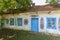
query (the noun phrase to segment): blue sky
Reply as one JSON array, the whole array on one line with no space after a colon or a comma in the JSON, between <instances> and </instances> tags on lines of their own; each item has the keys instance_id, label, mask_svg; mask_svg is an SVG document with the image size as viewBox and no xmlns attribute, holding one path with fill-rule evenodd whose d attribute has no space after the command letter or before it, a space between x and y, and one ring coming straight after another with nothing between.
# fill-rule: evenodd
<instances>
[{"instance_id":1,"label":"blue sky","mask_svg":"<svg viewBox=\"0 0 60 40\"><path fill-rule=\"evenodd\" d=\"M32 0L34 4L35 2L35 5L46 5L45 1L46 3L46 0Z\"/></svg>"}]
</instances>

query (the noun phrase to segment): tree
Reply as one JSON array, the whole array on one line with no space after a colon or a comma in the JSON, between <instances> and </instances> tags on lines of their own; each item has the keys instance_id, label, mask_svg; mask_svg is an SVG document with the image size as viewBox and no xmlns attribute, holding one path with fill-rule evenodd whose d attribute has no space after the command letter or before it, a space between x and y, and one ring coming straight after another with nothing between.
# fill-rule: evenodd
<instances>
[{"instance_id":1,"label":"tree","mask_svg":"<svg viewBox=\"0 0 60 40\"><path fill-rule=\"evenodd\" d=\"M46 0L47 3L50 3L50 5L57 6L58 6L58 1L56 0Z\"/></svg>"},{"instance_id":2,"label":"tree","mask_svg":"<svg viewBox=\"0 0 60 40\"><path fill-rule=\"evenodd\" d=\"M32 2L31 0L0 0L0 13L4 14L2 13L5 12L12 10L12 11L16 9L20 11L23 11L27 9L31 6Z\"/></svg>"},{"instance_id":3,"label":"tree","mask_svg":"<svg viewBox=\"0 0 60 40\"><path fill-rule=\"evenodd\" d=\"M22 10L25 10L29 8L30 7L32 2L30 1L32 0L15 0L17 1L19 5L18 8Z\"/></svg>"},{"instance_id":4,"label":"tree","mask_svg":"<svg viewBox=\"0 0 60 40\"><path fill-rule=\"evenodd\" d=\"M4 25L4 24L7 19L5 17L1 17L3 18L0 18L0 30Z\"/></svg>"}]
</instances>

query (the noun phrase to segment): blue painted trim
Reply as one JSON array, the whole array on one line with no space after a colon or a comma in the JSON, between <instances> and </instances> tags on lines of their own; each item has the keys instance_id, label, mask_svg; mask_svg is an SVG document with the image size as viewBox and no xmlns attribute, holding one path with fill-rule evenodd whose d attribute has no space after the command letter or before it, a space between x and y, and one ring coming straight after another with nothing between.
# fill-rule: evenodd
<instances>
[{"instance_id":1,"label":"blue painted trim","mask_svg":"<svg viewBox=\"0 0 60 40\"><path fill-rule=\"evenodd\" d=\"M47 24L45 25L47 25L47 29L56 29L56 18L47 18L47 21L46 19ZM54 27L52 27L52 20L54 23ZM49 25L50 23L50 27ZM51 22L48 22L49 21ZM49 23L49 24L48 25L48 23Z\"/></svg>"},{"instance_id":2,"label":"blue painted trim","mask_svg":"<svg viewBox=\"0 0 60 40\"><path fill-rule=\"evenodd\" d=\"M39 28L39 19L37 18L31 18L31 30L37 32L39 31L38 26Z\"/></svg>"}]
</instances>

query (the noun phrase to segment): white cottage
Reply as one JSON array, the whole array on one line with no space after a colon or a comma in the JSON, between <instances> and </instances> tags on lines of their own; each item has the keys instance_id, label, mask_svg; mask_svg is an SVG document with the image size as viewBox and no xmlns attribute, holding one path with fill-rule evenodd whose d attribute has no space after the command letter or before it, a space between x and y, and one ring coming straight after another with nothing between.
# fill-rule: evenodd
<instances>
[{"instance_id":1,"label":"white cottage","mask_svg":"<svg viewBox=\"0 0 60 40\"><path fill-rule=\"evenodd\" d=\"M34 5L26 11L23 12L19 14L13 14L15 15L11 14L7 14L3 16L9 20L7 21L3 24L4 26L4 28L19 29L20 30L26 30L38 32L42 32L55 33L60 34L60 7L54 7L50 5L36 6Z\"/></svg>"}]
</instances>

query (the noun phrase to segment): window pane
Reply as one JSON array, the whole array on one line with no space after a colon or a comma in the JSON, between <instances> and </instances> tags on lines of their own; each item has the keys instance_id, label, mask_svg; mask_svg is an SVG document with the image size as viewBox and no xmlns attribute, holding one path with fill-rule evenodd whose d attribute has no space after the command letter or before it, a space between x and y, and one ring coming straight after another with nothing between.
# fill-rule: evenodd
<instances>
[{"instance_id":1,"label":"window pane","mask_svg":"<svg viewBox=\"0 0 60 40\"><path fill-rule=\"evenodd\" d=\"M47 21L47 27L50 28L51 26L51 19L48 18Z\"/></svg>"},{"instance_id":2,"label":"window pane","mask_svg":"<svg viewBox=\"0 0 60 40\"><path fill-rule=\"evenodd\" d=\"M10 25L14 25L14 18L10 18Z\"/></svg>"},{"instance_id":3,"label":"window pane","mask_svg":"<svg viewBox=\"0 0 60 40\"><path fill-rule=\"evenodd\" d=\"M52 18L51 23L53 29L55 25L53 24L55 24L55 20L53 19Z\"/></svg>"},{"instance_id":4,"label":"window pane","mask_svg":"<svg viewBox=\"0 0 60 40\"><path fill-rule=\"evenodd\" d=\"M56 27L56 18L48 18L47 21L47 28L50 28L55 29Z\"/></svg>"},{"instance_id":5,"label":"window pane","mask_svg":"<svg viewBox=\"0 0 60 40\"><path fill-rule=\"evenodd\" d=\"M18 18L17 21L18 26L22 26L22 18Z\"/></svg>"}]
</instances>

